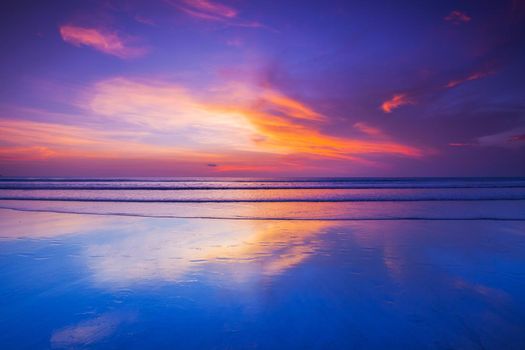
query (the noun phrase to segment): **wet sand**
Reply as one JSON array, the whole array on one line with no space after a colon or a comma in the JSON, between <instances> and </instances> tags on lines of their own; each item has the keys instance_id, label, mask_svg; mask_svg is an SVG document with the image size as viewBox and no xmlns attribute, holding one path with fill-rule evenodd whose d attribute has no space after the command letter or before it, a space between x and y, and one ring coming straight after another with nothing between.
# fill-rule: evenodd
<instances>
[{"instance_id":1,"label":"wet sand","mask_svg":"<svg viewBox=\"0 0 525 350\"><path fill-rule=\"evenodd\" d=\"M524 349L525 343L525 222L518 220L501 221L493 220L269 220L187 219L18 211L1 208L0 237L0 306L0 348L116 348L139 349L149 348L208 349L285 348L450 349Z\"/></svg>"}]
</instances>

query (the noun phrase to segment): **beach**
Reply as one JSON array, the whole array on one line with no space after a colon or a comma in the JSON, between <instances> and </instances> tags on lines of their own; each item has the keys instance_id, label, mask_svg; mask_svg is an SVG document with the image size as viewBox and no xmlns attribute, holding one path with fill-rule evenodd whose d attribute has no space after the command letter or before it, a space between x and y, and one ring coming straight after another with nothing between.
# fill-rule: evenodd
<instances>
[{"instance_id":1,"label":"beach","mask_svg":"<svg viewBox=\"0 0 525 350\"><path fill-rule=\"evenodd\" d=\"M171 348L190 349L303 348L432 349L460 348L469 349L522 349L525 342L525 202L522 196L523 180L412 180L398 181L330 180L270 182L193 181L161 182L157 179L145 181L88 182L84 181L2 181L0 239L1 348ZM100 190L104 185L124 188ZM149 190L131 188L150 186Z\"/></svg>"}]
</instances>

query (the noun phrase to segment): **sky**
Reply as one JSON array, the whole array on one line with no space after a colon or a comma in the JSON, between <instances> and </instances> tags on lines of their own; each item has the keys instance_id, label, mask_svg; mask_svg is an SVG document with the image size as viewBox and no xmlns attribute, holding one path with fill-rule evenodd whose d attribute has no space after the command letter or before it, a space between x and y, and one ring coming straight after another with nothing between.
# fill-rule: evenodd
<instances>
[{"instance_id":1,"label":"sky","mask_svg":"<svg viewBox=\"0 0 525 350\"><path fill-rule=\"evenodd\" d=\"M0 31L0 176L252 176L525 176L525 0L331 1L168 0L38 1L2 1Z\"/></svg>"}]
</instances>

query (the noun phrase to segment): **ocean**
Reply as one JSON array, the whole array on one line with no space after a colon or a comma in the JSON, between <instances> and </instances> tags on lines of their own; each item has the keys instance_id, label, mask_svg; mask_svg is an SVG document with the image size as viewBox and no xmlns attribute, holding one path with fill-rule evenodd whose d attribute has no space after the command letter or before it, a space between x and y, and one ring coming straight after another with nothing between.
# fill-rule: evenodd
<instances>
[{"instance_id":1,"label":"ocean","mask_svg":"<svg viewBox=\"0 0 525 350\"><path fill-rule=\"evenodd\" d=\"M344 349L351 348L374 349L525 349L525 178L290 178L268 179L232 178L113 178L98 179L62 178L4 178L0 180L0 348L161 349Z\"/></svg>"}]
</instances>

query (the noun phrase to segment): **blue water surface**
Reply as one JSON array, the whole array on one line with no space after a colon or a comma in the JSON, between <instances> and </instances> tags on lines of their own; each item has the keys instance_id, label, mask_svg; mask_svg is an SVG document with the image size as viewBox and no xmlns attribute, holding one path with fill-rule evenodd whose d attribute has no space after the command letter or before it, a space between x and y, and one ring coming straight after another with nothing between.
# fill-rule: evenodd
<instances>
[{"instance_id":1,"label":"blue water surface","mask_svg":"<svg viewBox=\"0 0 525 350\"><path fill-rule=\"evenodd\" d=\"M525 349L525 178L331 179L51 179L3 178L0 186L0 349Z\"/></svg>"},{"instance_id":2,"label":"blue water surface","mask_svg":"<svg viewBox=\"0 0 525 350\"><path fill-rule=\"evenodd\" d=\"M525 221L474 220L310 221L159 218L18 211L2 209L0 228L0 348L5 349L290 349L451 349L525 349Z\"/></svg>"}]
</instances>

